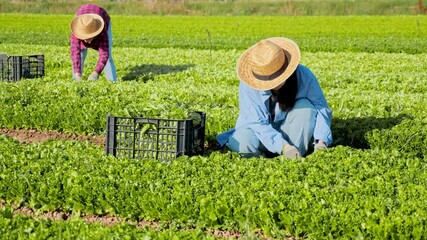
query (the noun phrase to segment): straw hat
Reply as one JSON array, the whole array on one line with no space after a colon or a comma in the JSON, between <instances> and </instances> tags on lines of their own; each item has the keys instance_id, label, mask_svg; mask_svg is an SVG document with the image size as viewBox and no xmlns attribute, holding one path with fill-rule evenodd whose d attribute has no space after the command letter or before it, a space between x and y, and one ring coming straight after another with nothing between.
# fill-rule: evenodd
<instances>
[{"instance_id":1,"label":"straw hat","mask_svg":"<svg viewBox=\"0 0 427 240\"><path fill-rule=\"evenodd\" d=\"M100 33L101 33L104 27L104 21L100 15L94 14L82 14L77 16L72 20L71 25L71 31L73 35L79 39L83 40L92 38L96 36Z\"/></svg>"},{"instance_id":2,"label":"straw hat","mask_svg":"<svg viewBox=\"0 0 427 240\"><path fill-rule=\"evenodd\" d=\"M280 37L275 37L262 40L245 51L241 56L237 64L237 74L239 78L249 86L258 90L270 90L277 87L286 81L298 66L300 59L300 51L298 45L293 41L289 39Z\"/></svg>"}]
</instances>

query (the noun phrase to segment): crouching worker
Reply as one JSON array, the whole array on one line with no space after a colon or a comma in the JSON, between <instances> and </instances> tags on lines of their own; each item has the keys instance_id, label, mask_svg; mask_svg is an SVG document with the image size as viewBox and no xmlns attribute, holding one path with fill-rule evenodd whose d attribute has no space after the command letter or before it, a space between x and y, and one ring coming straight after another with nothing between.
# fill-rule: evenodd
<instances>
[{"instance_id":1,"label":"crouching worker","mask_svg":"<svg viewBox=\"0 0 427 240\"><path fill-rule=\"evenodd\" d=\"M298 45L291 39L276 37L262 40L248 49L241 55L237 65L237 74L240 79L239 92L239 102L240 112L235 127L218 135L217 139L221 146L226 145L231 151L238 152L244 157L275 156L282 154L287 158L299 158L304 156L307 152L309 144L313 143L315 151L328 148L332 141L332 135L330 126L332 114L316 77L307 67L300 64L300 51Z\"/></svg>"},{"instance_id":2,"label":"crouching worker","mask_svg":"<svg viewBox=\"0 0 427 240\"><path fill-rule=\"evenodd\" d=\"M88 77L88 80L98 80L100 73L104 70L105 78L116 83L116 69L111 52L112 48L112 34L110 17L107 13L106 10L98 6L91 4L85 4L80 7L71 23L70 50L73 69L73 79L80 81L81 80L84 67L84 62L87 55L87 49L90 48L98 51L98 60L95 68Z\"/></svg>"}]
</instances>

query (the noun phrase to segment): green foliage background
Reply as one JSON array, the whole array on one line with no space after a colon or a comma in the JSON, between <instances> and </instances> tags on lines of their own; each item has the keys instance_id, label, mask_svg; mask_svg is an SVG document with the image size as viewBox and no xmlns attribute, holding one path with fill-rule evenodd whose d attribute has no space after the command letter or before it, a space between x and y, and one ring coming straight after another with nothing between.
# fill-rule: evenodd
<instances>
[{"instance_id":1,"label":"green foliage background","mask_svg":"<svg viewBox=\"0 0 427 240\"><path fill-rule=\"evenodd\" d=\"M124 1L116 0L98 0L89 2L104 6L110 13L122 15L185 15L198 16L219 15L240 16L245 15L272 16L295 16L324 15L328 16L335 15L402 15L425 14L427 8L422 0L278 0L166 0L128 0ZM0 13L26 13L49 14L73 14L80 5L89 1L73 0L69 1L63 0L16 0L12 1L4 0L0 0Z\"/></svg>"}]
</instances>

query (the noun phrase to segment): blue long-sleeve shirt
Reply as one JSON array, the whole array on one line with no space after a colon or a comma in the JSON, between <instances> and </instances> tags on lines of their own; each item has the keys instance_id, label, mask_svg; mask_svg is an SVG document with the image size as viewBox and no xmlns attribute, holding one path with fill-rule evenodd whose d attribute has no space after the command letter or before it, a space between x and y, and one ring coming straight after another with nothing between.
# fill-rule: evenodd
<instances>
[{"instance_id":1,"label":"blue long-sleeve shirt","mask_svg":"<svg viewBox=\"0 0 427 240\"><path fill-rule=\"evenodd\" d=\"M283 121L286 117L287 112L281 111L278 103L276 103L275 110L275 120L271 119L271 115L269 109L269 99L272 95L271 90L256 90L241 82L239 88L239 102L240 112L235 127L227 131L217 135L217 141L223 146L229 139L236 129L241 128L251 128L261 142L270 152L280 154L283 146L288 143L283 137L280 132L273 128L271 121L278 122ZM329 107L316 77L308 68L300 64L296 70L298 82L298 90L296 96L296 100L301 99L308 99L311 103L317 109L317 113L314 131L314 139L323 141L329 146L332 142L332 134L330 126L331 125L332 111Z\"/></svg>"}]
</instances>

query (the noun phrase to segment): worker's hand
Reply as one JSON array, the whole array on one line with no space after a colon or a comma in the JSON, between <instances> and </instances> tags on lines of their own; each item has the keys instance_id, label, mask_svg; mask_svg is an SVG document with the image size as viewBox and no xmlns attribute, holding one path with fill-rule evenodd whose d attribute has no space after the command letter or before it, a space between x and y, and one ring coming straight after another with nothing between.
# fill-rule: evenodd
<instances>
[{"instance_id":1,"label":"worker's hand","mask_svg":"<svg viewBox=\"0 0 427 240\"><path fill-rule=\"evenodd\" d=\"M294 159L301 158L301 154L300 153L296 147L289 144L286 144L283 148L282 152L283 156L290 159Z\"/></svg>"},{"instance_id":2,"label":"worker's hand","mask_svg":"<svg viewBox=\"0 0 427 240\"><path fill-rule=\"evenodd\" d=\"M98 80L99 74L95 71L93 72L89 75L88 80Z\"/></svg>"},{"instance_id":3,"label":"worker's hand","mask_svg":"<svg viewBox=\"0 0 427 240\"><path fill-rule=\"evenodd\" d=\"M327 149L327 147L326 143L321 140L320 140L315 144L314 149L315 152L319 150L323 150Z\"/></svg>"},{"instance_id":4,"label":"worker's hand","mask_svg":"<svg viewBox=\"0 0 427 240\"><path fill-rule=\"evenodd\" d=\"M73 79L77 81L81 81L82 77L81 79L81 74L79 73L74 73L73 75Z\"/></svg>"}]
</instances>

